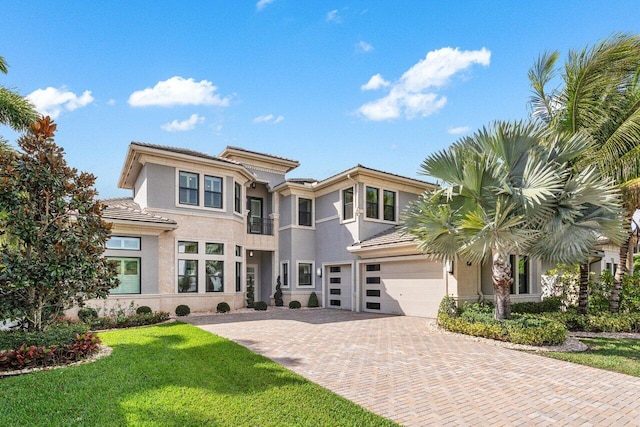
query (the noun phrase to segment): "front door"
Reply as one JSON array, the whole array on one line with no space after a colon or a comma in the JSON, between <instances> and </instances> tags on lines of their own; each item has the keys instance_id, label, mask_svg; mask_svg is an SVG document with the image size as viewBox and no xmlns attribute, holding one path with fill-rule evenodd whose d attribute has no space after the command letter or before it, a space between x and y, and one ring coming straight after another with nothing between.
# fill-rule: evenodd
<instances>
[{"instance_id":1,"label":"front door","mask_svg":"<svg viewBox=\"0 0 640 427\"><path fill-rule=\"evenodd\" d=\"M250 225L249 229L251 233L256 234L262 234L262 229L263 225L262 221L263 215L263 198L249 197L248 200L249 217Z\"/></svg>"},{"instance_id":2,"label":"front door","mask_svg":"<svg viewBox=\"0 0 640 427\"><path fill-rule=\"evenodd\" d=\"M258 281L258 266L255 264L247 264L246 275L246 279L247 299L250 299L252 292L253 294L253 301L260 301L260 289Z\"/></svg>"}]
</instances>

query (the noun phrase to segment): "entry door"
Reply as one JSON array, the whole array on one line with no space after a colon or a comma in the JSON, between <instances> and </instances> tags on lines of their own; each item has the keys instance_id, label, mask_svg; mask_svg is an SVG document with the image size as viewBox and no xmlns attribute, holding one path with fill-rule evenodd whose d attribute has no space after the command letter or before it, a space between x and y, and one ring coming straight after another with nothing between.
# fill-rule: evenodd
<instances>
[{"instance_id":1,"label":"entry door","mask_svg":"<svg viewBox=\"0 0 640 427\"><path fill-rule=\"evenodd\" d=\"M250 229L251 233L258 234L262 234L263 203L263 199L259 198L249 197L248 202Z\"/></svg>"},{"instance_id":2,"label":"entry door","mask_svg":"<svg viewBox=\"0 0 640 427\"><path fill-rule=\"evenodd\" d=\"M246 285L247 293L249 293L249 289L253 286L254 297L254 301L260 301L260 288L258 280L258 266L255 264L248 264L246 270L246 281L247 281Z\"/></svg>"}]
</instances>

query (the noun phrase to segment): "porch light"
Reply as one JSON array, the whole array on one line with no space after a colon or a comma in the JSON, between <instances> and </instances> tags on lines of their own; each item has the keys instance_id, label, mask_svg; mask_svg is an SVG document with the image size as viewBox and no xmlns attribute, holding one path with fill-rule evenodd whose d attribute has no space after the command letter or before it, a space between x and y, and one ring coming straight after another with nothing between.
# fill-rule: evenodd
<instances>
[{"instance_id":1,"label":"porch light","mask_svg":"<svg viewBox=\"0 0 640 427\"><path fill-rule=\"evenodd\" d=\"M322 268L317 268L317 275L318 277L322 277Z\"/></svg>"},{"instance_id":2,"label":"porch light","mask_svg":"<svg viewBox=\"0 0 640 427\"><path fill-rule=\"evenodd\" d=\"M253 257L254 255L253 251L249 251L249 257Z\"/></svg>"}]
</instances>

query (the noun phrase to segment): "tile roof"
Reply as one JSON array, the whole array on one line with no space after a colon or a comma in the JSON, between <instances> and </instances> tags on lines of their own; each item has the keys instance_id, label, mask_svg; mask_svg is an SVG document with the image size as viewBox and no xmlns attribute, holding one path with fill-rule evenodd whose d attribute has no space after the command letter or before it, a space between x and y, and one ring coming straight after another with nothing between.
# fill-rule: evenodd
<instances>
[{"instance_id":1,"label":"tile roof","mask_svg":"<svg viewBox=\"0 0 640 427\"><path fill-rule=\"evenodd\" d=\"M210 160L214 160L236 165L241 165L241 163L230 159L217 156L210 155L206 153L179 147L166 146L162 145L139 142L134 141L130 144L150 148L176 153L188 155L201 158Z\"/></svg>"},{"instance_id":2,"label":"tile roof","mask_svg":"<svg viewBox=\"0 0 640 427\"><path fill-rule=\"evenodd\" d=\"M361 248L368 248L376 246L382 246L401 243L406 243L414 241L414 237L408 234L405 234L399 226L394 226L377 234L361 242L360 245Z\"/></svg>"},{"instance_id":3,"label":"tile roof","mask_svg":"<svg viewBox=\"0 0 640 427\"><path fill-rule=\"evenodd\" d=\"M278 156L266 153L259 152L235 146L227 146L226 149L234 150L243 152L272 158L285 161L299 164L300 163L296 160L280 156Z\"/></svg>"},{"instance_id":4,"label":"tile roof","mask_svg":"<svg viewBox=\"0 0 640 427\"><path fill-rule=\"evenodd\" d=\"M368 167L361 164L357 164L356 166L335 174L319 181L317 185L321 185L327 181L344 174L352 171L359 168L361 169L370 171L387 175L416 182L423 185L425 184L429 185L436 186L436 184L418 179L389 172L373 168Z\"/></svg>"},{"instance_id":5,"label":"tile roof","mask_svg":"<svg viewBox=\"0 0 640 427\"><path fill-rule=\"evenodd\" d=\"M105 205L105 209L103 212L103 218L106 220L121 220L139 222L143 223L158 224L170 226L175 226L178 224L173 220L145 212L134 202L132 198L126 197L120 198L104 199L100 201Z\"/></svg>"}]
</instances>

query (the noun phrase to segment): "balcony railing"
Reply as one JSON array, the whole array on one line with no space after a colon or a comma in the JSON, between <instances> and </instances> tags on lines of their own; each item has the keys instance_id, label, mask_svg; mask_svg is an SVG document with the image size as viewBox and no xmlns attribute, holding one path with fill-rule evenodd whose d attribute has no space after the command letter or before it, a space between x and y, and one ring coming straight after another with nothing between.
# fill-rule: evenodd
<instances>
[{"instance_id":1,"label":"balcony railing","mask_svg":"<svg viewBox=\"0 0 640 427\"><path fill-rule=\"evenodd\" d=\"M247 224L247 233L252 234L269 235L273 235L273 220L267 218L249 217Z\"/></svg>"}]
</instances>

